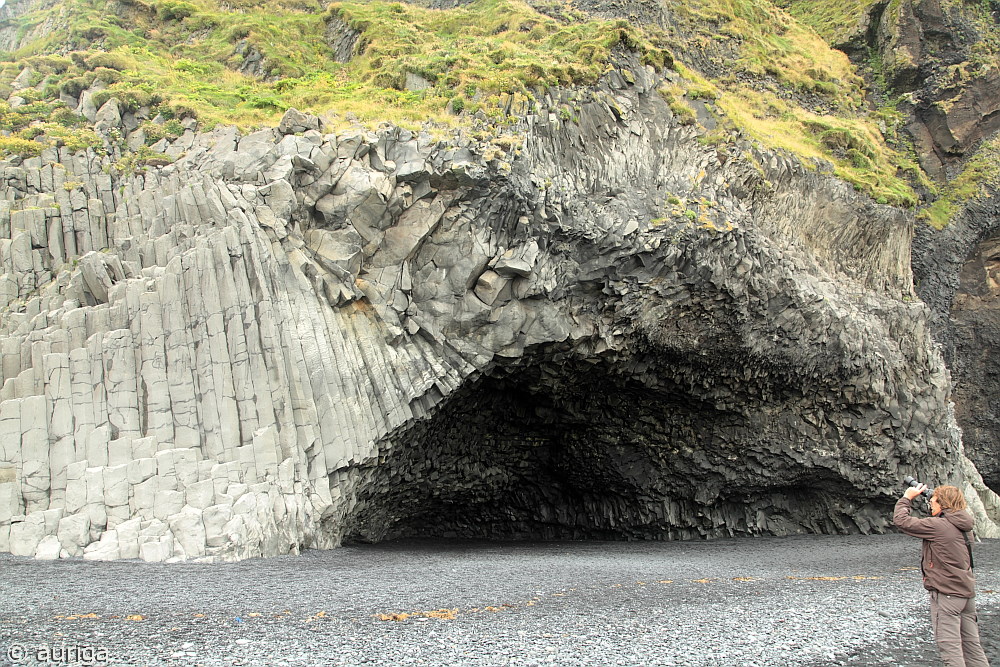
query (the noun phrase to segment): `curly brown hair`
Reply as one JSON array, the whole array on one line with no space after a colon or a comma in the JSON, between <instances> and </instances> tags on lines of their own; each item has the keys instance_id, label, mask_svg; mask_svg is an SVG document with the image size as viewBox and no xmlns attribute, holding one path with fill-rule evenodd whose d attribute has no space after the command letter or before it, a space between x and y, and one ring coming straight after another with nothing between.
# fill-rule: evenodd
<instances>
[{"instance_id":1,"label":"curly brown hair","mask_svg":"<svg viewBox=\"0 0 1000 667\"><path fill-rule=\"evenodd\" d=\"M955 486L946 485L937 487L934 491L934 497L943 509L958 511L967 509L967 502L962 492Z\"/></svg>"}]
</instances>

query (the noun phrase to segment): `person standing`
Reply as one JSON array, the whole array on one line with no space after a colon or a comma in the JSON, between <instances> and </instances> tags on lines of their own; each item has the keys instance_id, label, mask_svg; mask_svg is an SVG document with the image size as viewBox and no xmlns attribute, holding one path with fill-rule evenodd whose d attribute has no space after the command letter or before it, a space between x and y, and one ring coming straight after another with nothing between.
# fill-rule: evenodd
<instances>
[{"instance_id":1,"label":"person standing","mask_svg":"<svg viewBox=\"0 0 1000 667\"><path fill-rule=\"evenodd\" d=\"M917 518L911 516L913 498L924 492L928 486L921 484L907 490L895 505L893 522L903 533L923 539L921 565L924 587L929 591L931 619L935 640L942 659L947 667L990 667L980 642L975 600L975 579L970 535L974 522L962 493L956 486L941 486L936 488L930 501L931 517Z\"/></svg>"}]
</instances>

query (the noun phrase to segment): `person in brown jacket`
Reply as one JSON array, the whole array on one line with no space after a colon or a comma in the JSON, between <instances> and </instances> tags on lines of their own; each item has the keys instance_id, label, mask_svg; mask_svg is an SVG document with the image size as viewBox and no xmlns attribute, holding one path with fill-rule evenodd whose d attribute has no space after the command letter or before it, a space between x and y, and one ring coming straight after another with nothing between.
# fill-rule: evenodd
<instances>
[{"instance_id":1,"label":"person in brown jacket","mask_svg":"<svg viewBox=\"0 0 1000 667\"><path fill-rule=\"evenodd\" d=\"M980 642L975 603L975 579L972 567L972 553L968 534L975 525L961 490L953 486L941 486L936 488L930 501L931 517L915 518L911 516L912 500L928 488L924 484L907 489L895 506L893 522L903 533L923 539L921 565L924 587L929 591L932 628L941 658L947 667L990 667Z\"/></svg>"}]
</instances>

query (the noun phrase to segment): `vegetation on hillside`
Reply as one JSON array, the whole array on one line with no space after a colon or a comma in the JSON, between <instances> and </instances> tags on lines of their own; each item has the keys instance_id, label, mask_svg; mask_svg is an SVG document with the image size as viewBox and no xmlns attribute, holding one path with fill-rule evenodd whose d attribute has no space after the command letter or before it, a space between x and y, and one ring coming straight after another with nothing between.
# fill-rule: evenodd
<instances>
[{"instance_id":1,"label":"vegetation on hillside","mask_svg":"<svg viewBox=\"0 0 1000 667\"><path fill-rule=\"evenodd\" d=\"M899 38L901 0L889 0L879 30L881 41L878 48L870 47L864 70L873 89L871 98L880 104L883 115L896 116L896 106L913 108L915 94L947 111L954 95L976 78L988 75L1000 66L1000 25L996 17L1000 4L993 0L940 0L942 15L957 25L955 39L932 39L922 43L924 76L908 82L903 90L894 88L893 80L898 68L916 67L909 49L898 50L893 47ZM915 181L931 194L933 201L919 212L919 216L935 227L942 228L971 200L989 194L990 189L1000 187L1000 144L997 137L984 142L963 158L961 169L945 182L934 182L915 171ZM842 44L859 37L866 27L864 21L875 0L778 0L799 20L813 27L831 44ZM899 152L914 154L913 148L889 135L889 139Z\"/></svg>"},{"instance_id":2,"label":"vegetation on hillside","mask_svg":"<svg viewBox=\"0 0 1000 667\"><path fill-rule=\"evenodd\" d=\"M783 0L780 4L787 7L789 12L797 19L812 28L829 44L840 44L845 42L856 33L859 25L867 16L869 9L880 0ZM900 0L889 0L893 7L888 8L891 13L900 4Z\"/></svg>"},{"instance_id":3,"label":"vegetation on hillside","mask_svg":"<svg viewBox=\"0 0 1000 667\"><path fill-rule=\"evenodd\" d=\"M708 71L722 128L709 134L708 140L725 137L726 132L736 128L767 146L790 151L804 159L807 165L830 163L835 174L884 203L913 207L918 201L911 185L920 170L910 157L891 148L884 135L894 133L901 116L868 107L865 83L845 54L830 48L817 32L772 3L755 0L698 0L676 4L675 11L684 20L677 34L682 54L697 49L722 62L715 71Z\"/></svg>"},{"instance_id":4,"label":"vegetation on hillside","mask_svg":"<svg viewBox=\"0 0 1000 667\"><path fill-rule=\"evenodd\" d=\"M830 164L836 174L883 202L910 206L917 201L910 184L921 176L912 159L887 144L900 117L890 109L872 110L867 105L865 84L845 55L830 48L800 11L800 21L767 0L673 0L665 3L670 29L591 17L565 4L543 0L479 0L451 10L433 10L398 2L347 0L324 7L311 0L66 0L44 3L13 21L22 36L31 36L34 26L55 26L48 34L25 40L17 51L0 55L0 97L6 98L25 66L31 69L30 87L16 91L22 105L0 104L0 152L29 154L54 143L77 147L102 145L87 123L60 102L89 90L96 106L115 96L127 110L150 109L143 127L148 144L183 131L179 119L196 116L202 128L222 123L248 128L273 124L288 107L369 124L387 120L413 127L427 122L450 127L477 118L508 125L535 108L546 88L592 84L612 66L616 50L633 50L657 70L675 70L661 92L681 122L698 122L692 103L703 102L717 126L702 139L721 147L742 135L801 156L808 165ZM329 26L346 26L360 33L353 58L344 63L335 62L328 40ZM842 26L865 0L816 0L816 17L827 11L826 24Z\"/></svg>"},{"instance_id":5,"label":"vegetation on hillside","mask_svg":"<svg viewBox=\"0 0 1000 667\"><path fill-rule=\"evenodd\" d=\"M944 228L961 209L965 203L988 194L988 190L991 186L995 188L1000 182L1000 138L995 137L991 140L983 143L965 165L960 173L941 187L938 198L920 212L920 217L938 229Z\"/></svg>"},{"instance_id":6,"label":"vegetation on hillside","mask_svg":"<svg viewBox=\"0 0 1000 667\"><path fill-rule=\"evenodd\" d=\"M439 106L446 106L453 111L474 110L480 100L486 110L496 108L503 94L532 99L535 92L552 87L595 83L607 70L612 50L619 46L641 53L644 61L658 69L672 65L672 58L665 48L665 35L641 29L623 20L581 20L564 22L540 13L518 0L477 0L469 5L444 12L396 3L370 2L339 2L329 5L328 16L342 20L358 32L365 49L345 68L351 79L375 88L397 90L405 87L407 75L418 75L429 84L423 96Z\"/></svg>"},{"instance_id":7,"label":"vegetation on hillside","mask_svg":"<svg viewBox=\"0 0 1000 667\"><path fill-rule=\"evenodd\" d=\"M565 24L538 13L516 0L477 0L469 6L442 13L396 2L337 2L324 11L287 2L221 3L214 0L127 0L125 13L109 12L107 0L69 0L29 14L20 20L21 28L48 22L66 27L3 57L0 92L28 65L45 84L41 99L56 100L59 90L75 96L98 80L107 85L94 101L99 104L113 95L131 109L147 106L170 117L195 116L203 126L229 122L245 128L274 123L287 108L353 115L361 121L451 122L457 113L495 107L499 93L529 95L531 87L593 83L605 69L611 49L621 43L641 52L654 67L669 64L669 55L627 22L594 20ZM348 63L335 63L325 37L327 19L338 18L360 31L364 49ZM425 90L406 90L406 73L417 74L432 84Z\"/></svg>"}]
</instances>

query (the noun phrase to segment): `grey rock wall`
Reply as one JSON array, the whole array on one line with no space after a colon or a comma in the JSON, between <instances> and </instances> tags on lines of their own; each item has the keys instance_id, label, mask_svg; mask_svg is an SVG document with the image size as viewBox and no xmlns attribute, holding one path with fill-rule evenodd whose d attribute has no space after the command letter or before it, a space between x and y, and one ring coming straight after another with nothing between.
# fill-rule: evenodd
<instances>
[{"instance_id":1,"label":"grey rock wall","mask_svg":"<svg viewBox=\"0 0 1000 667\"><path fill-rule=\"evenodd\" d=\"M963 430L963 441L970 456L988 483L995 488L1000 484L1000 235L995 232L977 244L962 268L960 286L952 305L950 316L953 324L955 351L952 365L955 388L956 416Z\"/></svg>"},{"instance_id":2,"label":"grey rock wall","mask_svg":"<svg viewBox=\"0 0 1000 667\"><path fill-rule=\"evenodd\" d=\"M997 256L997 239L1000 224L995 193L970 203L953 222L940 231L926 225L918 225L913 254L914 270L921 298L932 307L932 329L935 339L939 341L952 374L957 419L964 433L963 441L969 456L976 464L988 484L995 488L1000 482L1000 468L997 463L1000 452L1000 407L997 402L997 351L1000 346L1000 321L998 317Z\"/></svg>"},{"instance_id":3,"label":"grey rock wall","mask_svg":"<svg viewBox=\"0 0 1000 667\"><path fill-rule=\"evenodd\" d=\"M279 128L241 136L232 129L186 134L165 149L175 164L121 174L113 158L50 149L40 157L0 165L0 550L51 558L232 559L404 535L684 537L767 533L880 531L904 473L940 481L973 479L949 407L949 374L929 335L929 310L913 296L909 260L912 221L897 210L871 203L828 175L741 142L726 159L671 118L652 71L626 60L595 89L546 98L522 126L523 141L485 131L442 139L393 127L328 135L316 118L290 111ZM985 526L993 498L980 482L975 491Z\"/></svg>"}]
</instances>

